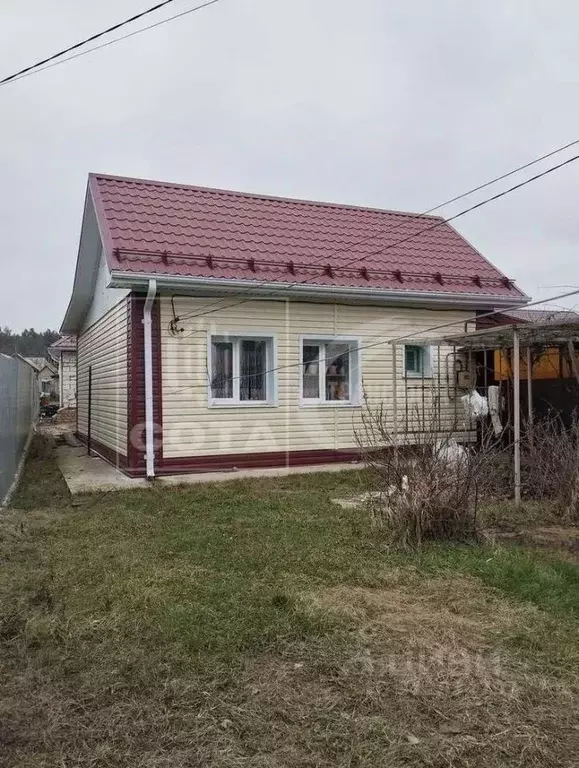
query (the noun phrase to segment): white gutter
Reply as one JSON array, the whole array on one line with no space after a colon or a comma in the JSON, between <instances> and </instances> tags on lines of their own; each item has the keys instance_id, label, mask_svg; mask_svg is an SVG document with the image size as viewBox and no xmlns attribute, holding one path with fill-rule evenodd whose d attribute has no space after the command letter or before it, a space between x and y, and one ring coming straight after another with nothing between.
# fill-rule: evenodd
<instances>
[{"instance_id":1,"label":"white gutter","mask_svg":"<svg viewBox=\"0 0 579 768\"><path fill-rule=\"evenodd\" d=\"M145 384L145 403L146 471L147 479L153 479L155 475L154 462L154 435L153 412L153 380L152 357L152 308L157 290L156 279L148 279L148 290L144 306L143 320L144 336L144 362Z\"/></svg>"},{"instance_id":2,"label":"white gutter","mask_svg":"<svg viewBox=\"0 0 579 768\"><path fill-rule=\"evenodd\" d=\"M528 303L530 297L517 293L513 296L435 291L422 291L399 289L363 288L347 286L329 286L283 283L266 283L249 280L154 275L132 272L124 272L111 270L109 287L130 289L145 286L152 280L158 281L159 286L169 290L194 292L202 292L205 297L212 288L219 295L229 292L240 295L240 289L248 289L248 297L257 296L275 299L291 296L324 299L343 299L362 300L374 303L413 305L419 304L444 305L454 308L512 307L519 304L523 306Z\"/></svg>"}]
</instances>

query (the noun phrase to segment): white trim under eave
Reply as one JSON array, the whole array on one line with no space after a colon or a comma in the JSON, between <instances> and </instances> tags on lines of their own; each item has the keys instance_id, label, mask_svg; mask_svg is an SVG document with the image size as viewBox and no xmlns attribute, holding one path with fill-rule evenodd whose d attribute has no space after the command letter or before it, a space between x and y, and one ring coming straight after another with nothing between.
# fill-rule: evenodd
<instances>
[{"instance_id":1,"label":"white trim under eave","mask_svg":"<svg viewBox=\"0 0 579 768\"><path fill-rule=\"evenodd\" d=\"M335 286L326 286L283 283L256 283L250 280L172 276L118 271L112 269L108 287L119 288L147 288L150 279L155 279L159 289L187 291L193 294L201 292L205 295L213 289L217 295L225 293L235 293L239 296L240 288L249 289L251 293L248 298L254 297L273 299L295 298L340 299L363 300L368 302L404 305L428 305L443 306L454 309L469 308L511 308L526 305L530 299L527 295L512 297L491 295L432 291L407 291L403 289L390 290Z\"/></svg>"}]
</instances>

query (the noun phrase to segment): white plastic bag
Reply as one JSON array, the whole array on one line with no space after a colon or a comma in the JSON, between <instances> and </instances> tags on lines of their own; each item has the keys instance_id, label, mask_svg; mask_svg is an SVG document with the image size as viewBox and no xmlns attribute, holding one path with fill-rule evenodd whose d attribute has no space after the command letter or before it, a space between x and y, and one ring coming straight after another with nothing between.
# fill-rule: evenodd
<instances>
[{"instance_id":1,"label":"white plastic bag","mask_svg":"<svg viewBox=\"0 0 579 768\"><path fill-rule=\"evenodd\" d=\"M477 420L486 417L489 412L489 407L488 400L477 392L474 390L461 398L465 411L466 418Z\"/></svg>"},{"instance_id":2,"label":"white plastic bag","mask_svg":"<svg viewBox=\"0 0 579 768\"><path fill-rule=\"evenodd\" d=\"M437 457L450 465L461 464L467 457L467 450L453 438L445 440L437 440L435 445Z\"/></svg>"}]
</instances>

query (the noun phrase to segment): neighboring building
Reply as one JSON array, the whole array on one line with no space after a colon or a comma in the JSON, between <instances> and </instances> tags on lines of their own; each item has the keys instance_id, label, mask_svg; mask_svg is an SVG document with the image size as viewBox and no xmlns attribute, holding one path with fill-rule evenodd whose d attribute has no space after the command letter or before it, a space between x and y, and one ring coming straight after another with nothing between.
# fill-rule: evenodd
<instances>
[{"instance_id":1,"label":"neighboring building","mask_svg":"<svg viewBox=\"0 0 579 768\"><path fill-rule=\"evenodd\" d=\"M579 320L579 314L571 310L555 310L548 308L544 309L523 309L511 310L507 313L500 313L488 318L482 318L477 324L478 329L510 325L548 324L575 323ZM568 379L573 377L572 367L567 348L563 344L563 348L550 346L534 349L531 361L532 379L537 380ZM490 352L486 355L488 372L496 383L513 378L510 361L511 351L497 349L492 352L492 361L489 357ZM526 351L522 349L520 365L520 378L526 380L528 376Z\"/></svg>"},{"instance_id":2,"label":"neighboring building","mask_svg":"<svg viewBox=\"0 0 579 768\"><path fill-rule=\"evenodd\" d=\"M402 410L424 398L425 390L450 381L449 352L420 341L426 329L441 323L455 323L458 332L476 311L523 305L528 298L445 222L435 217L91 174L88 185L73 292L61 331L78 336L78 435L97 452L132 475L152 475L239 467L321 463L355 458L365 400L393 419L393 375L405 383L396 405ZM456 388L442 397L443 419L456 407ZM407 335L406 347L400 343L395 362L388 339Z\"/></svg>"},{"instance_id":3,"label":"neighboring building","mask_svg":"<svg viewBox=\"0 0 579 768\"><path fill-rule=\"evenodd\" d=\"M40 395L54 400L58 398L59 384L58 372L54 365L44 357L25 357L21 355L17 355L17 357L27 363L35 371L38 383Z\"/></svg>"},{"instance_id":4,"label":"neighboring building","mask_svg":"<svg viewBox=\"0 0 579 768\"><path fill-rule=\"evenodd\" d=\"M72 336L63 336L49 347L49 353L58 365L59 385L59 400L61 408L76 408L76 337Z\"/></svg>"}]
</instances>

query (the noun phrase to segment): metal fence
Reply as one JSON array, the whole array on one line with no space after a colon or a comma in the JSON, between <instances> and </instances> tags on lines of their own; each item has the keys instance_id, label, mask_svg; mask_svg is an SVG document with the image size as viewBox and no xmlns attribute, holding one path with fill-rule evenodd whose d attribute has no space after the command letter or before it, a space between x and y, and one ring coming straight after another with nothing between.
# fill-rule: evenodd
<instances>
[{"instance_id":1,"label":"metal fence","mask_svg":"<svg viewBox=\"0 0 579 768\"><path fill-rule=\"evenodd\" d=\"M8 493L16 476L30 430L37 417L39 400L36 376L31 367L22 361L0 354L0 505L6 501Z\"/></svg>"}]
</instances>

